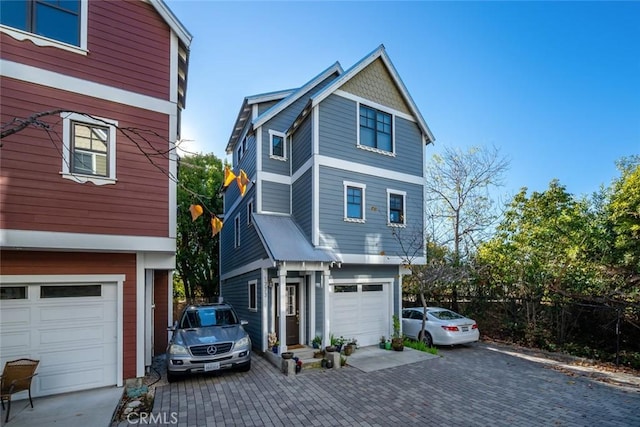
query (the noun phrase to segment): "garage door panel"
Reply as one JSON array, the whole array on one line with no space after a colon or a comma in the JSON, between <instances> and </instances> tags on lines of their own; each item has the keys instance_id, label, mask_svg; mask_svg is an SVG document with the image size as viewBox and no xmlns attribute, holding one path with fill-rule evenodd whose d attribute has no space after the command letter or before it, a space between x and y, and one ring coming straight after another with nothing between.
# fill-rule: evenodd
<instances>
[{"instance_id":1,"label":"garage door panel","mask_svg":"<svg viewBox=\"0 0 640 427\"><path fill-rule=\"evenodd\" d=\"M40 309L40 320L43 322L63 322L69 324L80 322L103 321L105 317L105 312L107 308L114 308L112 307L105 307L104 304L98 303L88 304L84 301L72 305L71 310L68 302L64 304L48 305Z\"/></svg>"},{"instance_id":2,"label":"garage door panel","mask_svg":"<svg viewBox=\"0 0 640 427\"><path fill-rule=\"evenodd\" d=\"M30 352L31 344L30 334L21 331L9 332L3 331L2 334L1 339L3 358L10 352L14 354L26 353Z\"/></svg>"},{"instance_id":3,"label":"garage door panel","mask_svg":"<svg viewBox=\"0 0 640 427\"><path fill-rule=\"evenodd\" d=\"M32 388L33 396L42 396L117 384L117 342L118 338L117 321L117 285L113 283L101 283L99 296L67 297L62 290L53 289L56 285L24 284L28 289L28 298L2 300L0 312L0 362L26 357L41 360ZM41 292L43 286L48 286L47 292Z\"/></svg>"},{"instance_id":4,"label":"garage door panel","mask_svg":"<svg viewBox=\"0 0 640 427\"><path fill-rule=\"evenodd\" d=\"M2 301L1 305L0 316L0 320L3 330L15 327L28 327L30 323L31 311L30 307L10 307L8 303Z\"/></svg>"}]
</instances>

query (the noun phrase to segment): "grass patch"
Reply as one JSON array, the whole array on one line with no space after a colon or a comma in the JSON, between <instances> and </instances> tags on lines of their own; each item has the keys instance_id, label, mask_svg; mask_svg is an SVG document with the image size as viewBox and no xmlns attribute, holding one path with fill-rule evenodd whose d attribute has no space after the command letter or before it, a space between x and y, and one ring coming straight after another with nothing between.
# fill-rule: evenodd
<instances>
[{"instance_id":1,"label":"grass patch","mask_svg":"<svg viewBox=\"0 0 640 427\"><path fill-rule=\"evenodd\" d=\"M404 341L404 346L420 351L426 352L431 354L436 355L438 354L437 349L436 347L431 347L427 346L425 342L419 341L415 341L408 339L410 338L405 338Z\"/></svg>"}]
</instances>

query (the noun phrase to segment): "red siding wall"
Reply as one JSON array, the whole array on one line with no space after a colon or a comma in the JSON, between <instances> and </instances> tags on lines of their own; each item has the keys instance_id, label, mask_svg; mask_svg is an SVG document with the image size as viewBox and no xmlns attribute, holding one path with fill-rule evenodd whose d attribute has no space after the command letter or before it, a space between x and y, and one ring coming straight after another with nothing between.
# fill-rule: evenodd
<instances>
[{"instance_id":1,"label":"red siding wall","mask_svg":"<svg viewBox=\"0 0 640 427\"><path fill-rule=\"evenodd\" d=\"M154 271L154 303L155 307L154 312L154 356L165 353L168 341L167 337L168 315L168 293L169 289L168 285L169 275L168 271Z\"/></svg>"},{"instance_id":2,"label":"red siding wall","mask_svg":"<svg viewBox=\"0 0 640 427\"><path fill-rule=\"evenodd\" d=\"M126 274L123 291L123 307L124 311L123 320L123 372L124 378L136 378L136 254L65 253L61 252L46 252L14 251L2 250L0 254L0 263L3 275L60 275L83 274Z\"/></svg>"},{"instance_id":3,"label":"red siding wall","mask_svg":"<svg viewBox=\"0 0 640 427\"><path fill-rule=\"evenodd\" d=\"M113 103L86 96L48 88L8 78L1 78L2 108L0 120L4 124L15 118L25 118L34 113L62 108L88 113L99 117L117 120L121 128L132 127L153 131L161 136L145 133L146 141L134 136L132 141L120 132L116 133L116 171L117 183L100 186L89 183L82 184L62 178L62 119L59 114L44 117L40 120L50 126L49 133L42 128L30 127L2 140L2 167L0 171L0 202L2 209L0 228L10 229L168 237L169 206L168 195L169 179L168 175L169 163L166 152L169 148L169 115Z\"/></svg>"},{"instance_id":4,"label":"red siding wall","mask_svg":"<svg viewBox=\"0 0 640 427\"><path fill-rule=\"evenodd\" d=\"M88 1L88 23L87 56L53 47L38 47L30 41L18 41L4 33L0 34L0 42L3 58L9 60L108 85L162 99L169 99L170 35L170 28L158 14L152 5L142 1Z\"/></svg>"}]
</instances>

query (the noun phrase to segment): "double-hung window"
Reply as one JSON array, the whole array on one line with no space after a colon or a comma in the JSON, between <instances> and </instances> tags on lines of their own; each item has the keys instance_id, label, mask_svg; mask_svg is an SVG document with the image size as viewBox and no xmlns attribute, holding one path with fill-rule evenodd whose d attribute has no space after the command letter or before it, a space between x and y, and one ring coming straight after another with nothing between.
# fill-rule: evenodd
<instances>
[{"instance_id":1,"label":"double-hung window","mask_svg":"<svg viewBox=\"0 0 640 427\"><path fill-rule=\"evenodd\" d=\"M34 37L44 44L49 44L45 41L57 42L76 47L86 49L86 8L89 3L85 0L13 0L1 2L0 24L20 31L12 32L3 27L3 31L7 32L18 38Z\"/></svg>"},{"instance_id":2,"label":"double-hung window","mask_svg":"<svg viewBox=\"0 0 640 427\"><path fill-rule=\"evenodd\" d=\"M388 113L360 104L360 113L359 117L360 129L360 134L359 145L386 152L393 153L392 128L392 115Z\"/></svg>"},{"instance_id":3,"label":"double-hung window","mask_svg":"<svg viewBox=\"0 0 640 427\"><path fill-rule=\"evenodd\" d=\"M72 113L60 113L63 120L63 154L62 177L84 183L89 181L97 185L110 184L115 183L116 177L115 157L116 143L116 129L118 122L112 120Z\"/></svg>"},{"instance_id":4,"label":"double-hung window","mask_svg":"<svg viewBox=\"0 0 640 427\"><path fill-rule=\"evenodd\" d=\"M287 155L286 144L286 136L284 133L272 130L269 130L270 140L270 158L281 160L286 160Z\"/></svg>"},{"instance_id":5,"label":"double-hung window","mask_svg":"<svg viewBox=\"0 0 640 427\"><path fill-rule=\"evenodd\" d=\"M388 211L387 215L388 219L388 224L392 226L402 226L406 225L406 192L391 190L387 190L388 206Z\"/></svg>"},{"instance_id":6,"label":"double-hung window","mask_svg":"<svg viewBox=\"0 0 640 427\"><path fill-rule=\"evenodd\" d=\"M248 309L251 311L257 311L257 282L258 281L254 280L248 283Z\"/></svg>"},{"instance_id":7,"label":"double-hung window","mask_svg":"<svg viewBox=\"0 0 640 427\"><path fill-rule=\"evenodd\" d=\"M241 226L240 215L237 215L234 220L234 248L236 248L240 247L240 236Z\"/></svg>"},{"instance_id":8,"label":"double-hung window","mask_svg":"<svg viewBox=\"0 0 640 427\"><path fill-rule=\"evenodd\" d=\"M365 222L365 195L366 185L357 183L347 182L343 182L344 190L344 220L351 222Z\"/></svg>"}]
</instances>

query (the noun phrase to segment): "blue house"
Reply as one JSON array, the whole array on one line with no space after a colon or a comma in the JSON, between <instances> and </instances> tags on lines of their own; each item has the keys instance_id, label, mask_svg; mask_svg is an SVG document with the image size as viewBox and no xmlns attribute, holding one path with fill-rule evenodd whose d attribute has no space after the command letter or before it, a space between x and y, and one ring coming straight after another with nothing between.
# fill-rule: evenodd
<instances>
[{"instance_id":1,"label":"blue house","mask_svg":"<svg viewBox=\"0 0 640 427\"><path fill-rule=\"evenodd\" d=\"M221 232L221 296L233 305L241 318L249 321L248 328L255 350L267 351L269 333L275 332L280 342L280 353L289 346L308 345L318 335L327 346L331 335L357 339L360 346L376 344L382 335L389 337L392 332L392 316L401 312L402 279L408 272L403 261L407 255L401 236L424 242L424 175L427 146L434 138L382 45L346 71L337 62L299 88L248 96L244 99L227 147L235 171L244 170L251 179L243 198L236 186L229 186L224 193L224 227ZM410 254L414 264L425 263L425 253L421 248L419 253Z\"/></svg>"}]
</instances>

